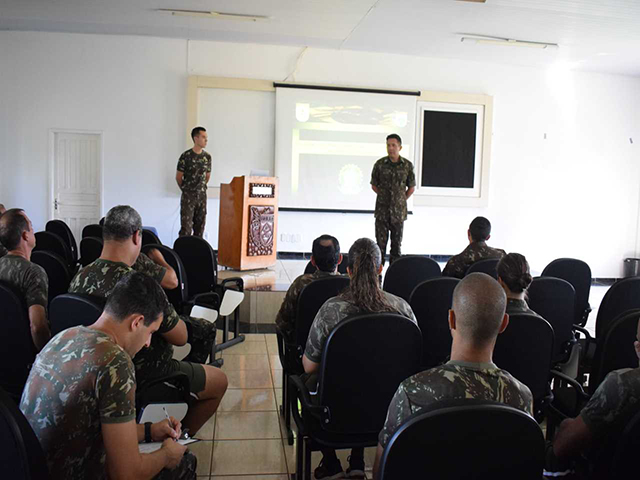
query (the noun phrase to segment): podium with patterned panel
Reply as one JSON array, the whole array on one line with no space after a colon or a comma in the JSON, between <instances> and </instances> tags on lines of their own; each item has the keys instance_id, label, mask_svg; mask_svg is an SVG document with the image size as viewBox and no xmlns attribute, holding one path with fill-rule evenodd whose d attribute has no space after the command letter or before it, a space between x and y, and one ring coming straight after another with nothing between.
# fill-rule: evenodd
<instances>
[{"instance_id":1,"label":"podium with patterned panel","mask_svg":"<svg viewBox=\"0 0 640 480\"><path fill-rule=\"evenodd\" d=\"M275 265L276 261L277 220L278 208L278 179L274 177L250 176L235 177L229 184L221 184L220 191L220 210L218 252L218 264L240 271L263 268Z\"/></svg>"}]
</instances>

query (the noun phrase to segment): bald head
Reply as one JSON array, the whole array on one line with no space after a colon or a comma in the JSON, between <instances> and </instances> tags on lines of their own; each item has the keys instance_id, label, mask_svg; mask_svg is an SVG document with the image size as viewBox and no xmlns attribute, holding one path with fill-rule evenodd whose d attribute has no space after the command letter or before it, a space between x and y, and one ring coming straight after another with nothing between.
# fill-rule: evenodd
<instances>
[{"instance_id":1,"label":"bald head","mask_svg":"<svg viewBox=\"0 0 640 480\"><path fill-rule=\"evenodd\" d=\"M506 294L498 282L490 276L483 273L472 273L463 278L454 290L452 308L454 312L456 321L456 328L459 332L461 337L477 346L483 346L496 338L500 330L505 313L506 305Z\"/></svg>"}]
</instances>

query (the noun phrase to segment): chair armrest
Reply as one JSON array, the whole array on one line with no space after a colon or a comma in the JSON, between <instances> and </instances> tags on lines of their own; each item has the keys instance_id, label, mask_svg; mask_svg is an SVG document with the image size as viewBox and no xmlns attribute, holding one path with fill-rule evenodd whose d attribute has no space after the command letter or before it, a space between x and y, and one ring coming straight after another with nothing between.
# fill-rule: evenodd
<instances>
[{"instance_id":1,"label":"chair armrest","mask_svg":"<svg viewBox=\"0 0 640 480\"><path fill-rule=\"evenodd\" d=\"M314 404L311 398L310 392L299 375L290 375L289 380L293 395L291 397L291 404L294 420L299 428L304 432L303 426L304 418L300 417L295 399L299 399L301 403L303 411L303 417L307 414L311 415L324 423L330 423L330 412L328 407Z\"/></svg>"},{"instance_id":2,"label":"chair armrest","mask_svg":"<svg viewBox=\"0 0 640 480\"><path fill-rule=\"evenodd\" d=\"M582 400L587 400L591 397L583 389L582 385L574 379L568 376L563 373L556 370L551 370L551 376L556 378L565 382L574 388Z\"/></svg>"},{"instance_id":3,"label":"chair armrest","mask_svg":"<svg viewBox=\"0 0 640 480\"><path fill-rule=\"evenodd\" d=\"M223 280L219 283L222 289L226 289L228 284L235 284L237 290L243 292L244 290L244 280L240 277L231 277Z\"/></svg>"},{"instance_id":4,"label":"chair armrest","mask_svg":"<svg viewBox=\"0 0 640 480\"><path fill-rule=\"evenodd\" d=\"M578 332L584 335L586 340L589 342L596 340L591 335L588 330L587 331L584 327L574 324L573 323L572 329L574 332Z\"/></svg>"},{"instance_id":5,"label":"chair armrest","mask_svg":"<svg viewBox=\"0 0 640 480\"><path fill-rule=\"evenodd\" d=\"M189 312L193 306L196 305L203 306L214 310L218 310L221 301L219 293L211 292L207 292L198 294L189 299L185 304L189 306Z\"/></svg>"}]
</instances>

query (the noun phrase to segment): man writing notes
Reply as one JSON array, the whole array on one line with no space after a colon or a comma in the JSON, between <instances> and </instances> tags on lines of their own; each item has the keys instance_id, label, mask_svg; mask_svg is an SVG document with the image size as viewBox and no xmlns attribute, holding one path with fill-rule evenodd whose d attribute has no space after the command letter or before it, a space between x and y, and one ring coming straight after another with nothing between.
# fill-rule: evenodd
<instances>
[{"instance_id":1,"label":"man writing notes","mask_svg":"<svg viewBox=\"0 0 640 480\"><path fill-rule=\"evenodd\" d=\"M407 201L415 191L415 177L413 165L410 161L399 155L403 145L400 136L396 134L390 134L386 139L386 143L388 156L379 159L374 165L370 182L373 190L377 195L375 210L375 225L376 241L381 251L383 265L385 258L389 234L391 238L390 255L390 264L401 256L401 247L404 222L407 218Z\"/></svg>"},{"instance_id":2,"label":"man writing notes","mask_svg":"<svg viewBox=\"0 0 640 480\"><path fill-rule=\"evenodd\" d=\"M208 140L207 131L202 127L195 127L191 133L194 144L192 148L184 152L180 157L177 166L176 181L182 191L180 212L181 222L180 236L192 235L203 237L207 210L207 186L211 173L211 155L204 150Z\"/></svg>"}]
</instances>

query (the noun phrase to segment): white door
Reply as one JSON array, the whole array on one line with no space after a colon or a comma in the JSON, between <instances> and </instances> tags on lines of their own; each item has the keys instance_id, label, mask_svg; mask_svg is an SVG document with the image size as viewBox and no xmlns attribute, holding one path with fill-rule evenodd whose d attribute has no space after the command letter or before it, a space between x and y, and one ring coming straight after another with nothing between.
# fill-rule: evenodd
<instances>
[{"instance_id":1,"label":"white door","mask_svg":"<svg viewBox=\"0 0 640 480\"><path fill-rule=\"evenodd\" d=\"M101 134L54 132L53 181L53 218L63 220L71 229L79 246L83 227L92 223L98 223L101 217Z\"/></svg>"}]
</instances>

